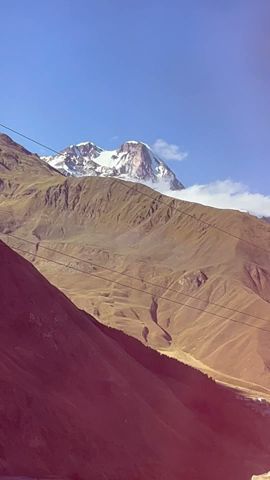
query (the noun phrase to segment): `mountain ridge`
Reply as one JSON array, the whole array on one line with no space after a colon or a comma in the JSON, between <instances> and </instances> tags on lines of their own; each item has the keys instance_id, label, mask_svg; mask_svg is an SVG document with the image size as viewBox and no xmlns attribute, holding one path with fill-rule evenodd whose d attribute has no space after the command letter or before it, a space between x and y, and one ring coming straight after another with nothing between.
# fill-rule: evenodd
<instances>
[{"instance_id":1,"label":"mountain ridge","mask_svg":"<svg viewBox=\"0 0 270 480\"><path fill-rule=\"evenodd\" d=\"M17 240L2 236L10 245L30 251L24 255L52 282L56 284L76 305L92 314L105 324L113 326L137 338L145 344L207 372L215 378L226 383L248 388L248 393L270 396L269 351L267 344L268 334L250 326L241 325L244 321L266 329L269 316L270 258L266 251L269 247L269 224L244 213L230 210L222 210L165 197L143 185L119 181L115 178L93 177L66 177L55 171L44 169L44 162L34 156L26 157L10 148L7 154L11 157L16 153L21 163L13 163L13 169L1 171L3 186L0 195L0 233L13 233L22 239ZM36 257L35 253L86 271L86 275ZM157 297L163 296L200 308L201 312ZM90 265L91 261L100 265L96 272L108 280L102 281L88 274L95 271ZM69 259L56 252L45 253L43 246L71 255L80 260ZM205 226L204 221L237 236L226 236L217 229ZM129 285L149 290L148 296L130 289ZM208 310L229 318L228 320L208 315ZM126 288L112 283L121 279L127 284ZM33 247L25 246L23 238L33 241ZM266 320L243 316L242 311ZM134 279L122 277L121 272L133 275ZM235 237L247 238L251 243L242 242ZM222 304L240 312L223 309ZM102 270L102 266L112 268L110 272ZM158 286L150 287L143 279ZM208 300L219 305L207 305ZM190 294L195 298L186 297L185 293Z\"/></svg>"},{"instance_id":2,"label":"mountain ridge","mask_svg":"<svg viewBox=\"0 0 270 480\"><path fill-rule=\"evenodd\" d=\"M105 150L91 142L82 142L75 145L71 145L55 155L40 157L46 162L66 175L77 176L92 176L113 177L138 182L147 183L154 186L163 183L171 190L180 190L184 188L183 184L179 181L173 171L169 168L165 162L158 157L146 143L134 141L127 141L121 145L118 149L112 150Z\"/></svg>"}]
</instances>

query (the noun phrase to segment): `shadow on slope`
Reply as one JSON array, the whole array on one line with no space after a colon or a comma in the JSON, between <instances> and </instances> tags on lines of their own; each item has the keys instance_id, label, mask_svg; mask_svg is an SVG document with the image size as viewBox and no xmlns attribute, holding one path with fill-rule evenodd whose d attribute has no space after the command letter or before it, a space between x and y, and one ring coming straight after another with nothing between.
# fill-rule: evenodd
<instances>
[{"instance_id":1,"label":"shadow on slope","mask_svg":"<svg viewBox=\"0 0 270 480\"><path fill-rule=\"evenodd\" d=\"M252 474L269 470L270 456L270 419L267 406L242 400L232 391L219 386L202 374L174 360L162 356L122 333L99 324L90 316L79 310L61 293L39 274L34 267L4 244L0 242L0 269L2 281L0 295L0 389L1 393L0 412L0 474L7 475L47 476L52 475L79 479L138 480L152 479L159 480L230 479L249 480Z\"/></svg>"}]
</instances>

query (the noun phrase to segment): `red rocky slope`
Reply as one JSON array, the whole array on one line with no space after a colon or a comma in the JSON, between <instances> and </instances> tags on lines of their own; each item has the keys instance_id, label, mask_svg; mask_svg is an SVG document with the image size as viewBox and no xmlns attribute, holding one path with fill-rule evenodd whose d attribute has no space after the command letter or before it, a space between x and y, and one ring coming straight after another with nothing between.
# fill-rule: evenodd
<instances>
[{"instance_id":1,"label":"red rocky slope","mask_svg":"<svg viewBox=\"0 0 270 480\"><path fill-rule=\"evenodd\" d=\"M100 325L91 317L78 309L61 293L44 279L33 266L0 242L0 265L1 279L0 302L0 392L0 474L39 476L50 474L81 479L138 480L152 479L165 480L193 479L246 480L253 474L269 470L270 461L270 419L267 406L239 399L234 392L217 385L202 374L176 361L162 356L122 333Z\"/></svg>"}]
</instances>

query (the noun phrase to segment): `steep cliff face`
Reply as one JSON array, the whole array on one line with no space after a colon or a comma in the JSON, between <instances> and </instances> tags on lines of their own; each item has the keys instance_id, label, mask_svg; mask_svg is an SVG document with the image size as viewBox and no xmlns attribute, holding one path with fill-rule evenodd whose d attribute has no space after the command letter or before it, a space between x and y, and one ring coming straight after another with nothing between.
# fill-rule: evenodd
<instances>
[{"instance_id":1,"label":"steep cliff face","mask_svg":"<svg viewBox=\"0 0 270 480\"><path fill-rule=\"evenodd\" d=\"M171 190L179 190L184 188L182 184L170 168L152 151L150 147L141 142L130 141L121 145L119 149L111 151L104 150L91 142L86 142L71 146L66 148L58 155L46 157L42 157L46 162L53 166L66 175L79 176L96 176L120 178L137 182L153 184L157 189L160 184Z\"/></svg>"}]
</instances>

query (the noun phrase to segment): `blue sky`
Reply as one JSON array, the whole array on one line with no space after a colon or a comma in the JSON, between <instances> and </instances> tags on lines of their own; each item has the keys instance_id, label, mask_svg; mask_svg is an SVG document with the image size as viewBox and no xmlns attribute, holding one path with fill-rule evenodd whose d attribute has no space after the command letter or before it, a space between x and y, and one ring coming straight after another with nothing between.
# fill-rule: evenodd
<instances>
[{"instance_id":1,"label":"blue sky","mask_svg":"<svg viewBox=\"0 0 270 480\"><path fill-rule=\"evenodd\" d=\"M270 138L269 132L270 108L270 2L266 0L74 0L37 1L1 0L0 56L1 62L0 91L1 107L0 122L5 123L57 149L73 143L90 139L105 148L112 148L129 139L141 140L152 145L158 138L177 146L189 155L182 161L168 160L170 165L186 185L203 184L228 179L248 185L251 191L270 195L269 164ZM14 136L19 141L35 151L44 152Z\"/></svg>"}]
</instances>

